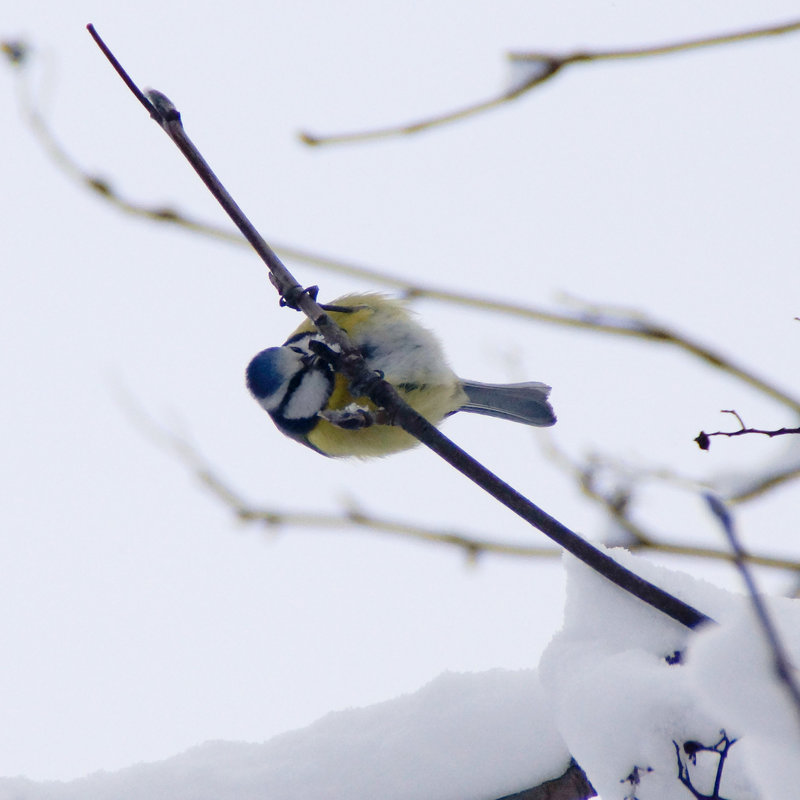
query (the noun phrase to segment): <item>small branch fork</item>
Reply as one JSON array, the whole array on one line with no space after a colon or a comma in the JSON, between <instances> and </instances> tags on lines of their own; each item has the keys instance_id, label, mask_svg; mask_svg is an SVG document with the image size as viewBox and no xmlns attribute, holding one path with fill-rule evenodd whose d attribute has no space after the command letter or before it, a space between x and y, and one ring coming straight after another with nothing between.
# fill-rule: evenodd
<instances>
[{"instance_id":1,"label":"small branch fork","mask_svg":"<svg viewBox=\"0 0 800 800\"><path fill-rule=\"evenodd\" d=\"M767 430L747 427L742 418L737 411L730 409L722 409L721 413L731 414L735 417L740 426L739 430L728 432L719 431L710 433L702 431L694 440L702 450L710 450L710 437L717 436L734 437L749 434L759 434L772 438L777 436L793 434L800 434L800 427L789 428L785 427L773 430Z\"/></svg>"},{"instance_id":2,"label":"small branch fork","mask_svg":"<svg viewBox=\"0 0 800 800\"><path fill-rule=\"evenodd\" d=\"M689 791L696 800L726 800L719 793L724 765L730 749L737 740L729 738L723 729L720 733L721 739L713 745L709 746L696 741L685 741L682 747L673 739L677 759L679 780ZM704 794L694 787L691 780L688 763L696 765L697 761L697 755L701 752L707 752L715 754L718 758L718 762L712 794ZM685 762L682 757L681 749L687 757Z\"/></svg>"},{"instance_id":3,"label":"small branch fork","mask_svg":"<svg viewBox=\"0 0 800 800\"><path fill-rule=\"evenodd\" d=\"M218 179L185 132L177 109L162 93L152 90L145 93L138 88L90 24L88 30L110 62L137 98L182 152L211 192L269 268L271 280L285 304L302 311L318 329L329 346L339 354L339 371L350 383L358 386L378 408L384 409L392 423L401 427L506 506L572 554L621 588L689 628L695 628L711 620L706 615L623 567L538 507L462 450L404 402L392 385L368 369L361 353L315 300L315 291L303 289L254 227Z\"/></svg>"}]
</instances>

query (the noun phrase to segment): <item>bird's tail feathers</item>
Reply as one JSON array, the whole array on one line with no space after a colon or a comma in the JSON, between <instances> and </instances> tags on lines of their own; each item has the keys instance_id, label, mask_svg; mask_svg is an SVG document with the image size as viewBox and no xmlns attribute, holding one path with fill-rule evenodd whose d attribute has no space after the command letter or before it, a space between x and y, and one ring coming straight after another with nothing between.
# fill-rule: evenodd
<instances>
[{"instance_id":1,"label":"bird's tail feathers","mask_svg":"<svg viewBox=\"0 0 800 800\"><path fill-rule=\"evenodd\" d=\"M463 388L469 400L460 410L487 415L535 426L552 426L556 421L556 417L548 399L551 387L541 382L530 382L511 384L490 384L471 381L462 381Z\"/></svg>"}]
</instances>

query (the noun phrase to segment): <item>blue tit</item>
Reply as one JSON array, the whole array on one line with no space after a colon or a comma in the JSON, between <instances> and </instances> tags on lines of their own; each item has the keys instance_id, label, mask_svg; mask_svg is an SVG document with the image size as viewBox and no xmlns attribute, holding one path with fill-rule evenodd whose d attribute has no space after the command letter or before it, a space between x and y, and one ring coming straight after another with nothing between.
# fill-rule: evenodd
<instances>
[{"instance_id":1,"label":"blue tit","mask_svg":"<svg viewBox=\"0 0 800 800\"><path fill-rule=\"evenodd\" d=\"M537 426L551 426L557 421L548 399L550 387L539 382L496 385L460 379L449 367L440 344L431 332L420 325L402 302L380 294L349 294L333 302L329 314L361 351L369 368L381 374L419 414L435 425L457 411L468 411ZM366 397L353 397L346 379L335 372L326 360L313 352L309 343L323 340L313 324L307 320L280 346L264 350L254 357L246 369L246 384L257 402L267 411L281 432L324 455L368 457L386 455L413 447L419 442L400 427L377 424L367 427L341 427L325 417L328 412L362 409L375 412L376 406Z\"/></svg>"}]
</instances>

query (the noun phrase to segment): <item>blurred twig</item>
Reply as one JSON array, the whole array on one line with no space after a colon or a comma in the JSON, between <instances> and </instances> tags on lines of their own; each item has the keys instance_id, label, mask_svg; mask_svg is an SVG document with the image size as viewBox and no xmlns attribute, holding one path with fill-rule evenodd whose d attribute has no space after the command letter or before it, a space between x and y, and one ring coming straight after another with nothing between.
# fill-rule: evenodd
<instances>
[{"instance_id":1,"label":"blurred twig","mask_svg":"<svg viewBox=\"0 0 800 800\"><path fill-rule=\"evenodd\" d=\"M745 502L761 496L767 492L799 477L800 477L800 460L796 463L787 465L786 467L774 469L767 471L744 482L741 487L725 495L727 503L732 504Z\"/></svg>"},{"instance_id":2,"label":"blurred twig","mask_svg":"<svg viewBox=\"0 0 800 800\"><path fill-rule=\"evenodd\" d=\"M719 521L731 546L735 563L747 588L753 608L771 651L776 674L787 690L791 699L799 722L800 722L800 685L797 680L796 672L784 648L777 629L762 597L757 590L755 581L748 567L746 554L739 541L731 514L722 501L712 494L707 494L705 498L711 510Z\"/></svg>"},{"instance_id":3,"label":"blurred twig","mask_svg":"<svg viewBox=\"0 0 800 800\"><path fill-rule=\"evenodd\" d=\"M681 544L659 538L633 519L630 512L634 493L634 486L617 486L610 489L601 487L600 471L610 466L610 462L591 459L586 463L577 463L550 442L547 446L548 458L571 475L585 496L601 506L626 537L621 545L632 551L647 551L667 554L734 562L736 557L727 549ZM787 570L800 573L800 561L781 557L747 552L744 557L749 564ZM653 479L665 481L682 486L693 492L710 487L702 487L696 482L662 471L652 472L636 469L636 480ZM611 546L617 542L608 542Z\"/></svg>"},{"instance_id":4,"label":"blurred twig","mask_svg":"<svg viewBox=\"0 0 800 800\"><path fill-rule=\"evenodd\" d=\"M579 51L561 55L541 52L511 52L507 57L516 64L530 65L532 71L521 81L495 96L460 108L418 120L369 130L323 135L301 132L300 139L306 144L315 146L359 142L416 133L459 121L491 110L517 99L545 83L570 66L577 64L582 64L656 57L681 53L703 48L715 47L800 31L800 19L789 22L755 29L652 46L609 50Z\"/></svg>"},{"instance_id":5,"label":"blurred twig","mask_svg":"<svg viewBox=\"0 0 800 800\"><path fill-rule=\"evenodd\" d=\"M684 334L635 311L580 303L574 312L554 311L540 307L412 282L388 272L286 245L276 245L275 250L287 260L306 263L341 274L391 287L409 299L424 298L549 324L667 344L733 376L800 414L800 400L774 384L719 352ZM178 227L234 244L248 246L240 233L193 219L172 207L143 204L128 199L107 180L81 167L56 137L33 99L25 77L25 69L20 69L20 107L33 132L56 165L70 177L125 213ZM14 43L14 54L23 46ZM18 66L26 59L20 59Z\"/></svg>"},{"instance_id":6,"label":"blurred twig","mask_svg":"<svg viewBox=\"0 0 800 800\"><path fill-rule=\"evenodd\" d=\"M427 543L450 546L460 549L471 559L487 554L529 558L553 558L561 555L558 548L529 546L483 538L457 531L436 529L412 523L392 520L362 510L352 501L339 513L285 511L252 504L223 480L188 439L162 426L146 413L129 392L116 385L116 391L121 407L143 433L161 447L175 454L207 489L243 523L261 523L269 528L292 527L365 530L381 532ZM632 539L624 544L628 550L646 550L685 556L733 561L733 555L727 550L684 545L656 540L626 515L626 503L596 488L592 468L574 465L558 450L551 448L548 453L575 474L576 480L586 495L603 505L618 524L630 534ZM800 561L749 553L745 557L750 564L800 572Z\"/></svg>"},{"instance_id":7,"label":"blurred twig","mask_svg":"<svg viewBox=\"0 0 800 800\"><path fill-rule=\"evenodd\" d=\"M175 454L208 490L241 521L248 523L261 523L269 528L290 527L367 530L401 536L427 543L451 546L462 550L471 560L486 554L533 558L558 558L562 552L559 548L528 546L477 538L468 534L450 530L438 530L410 523L389 520L362 510L352 503L340 513L282 511L252 504L222 479L187 439L160 425L144 411L130 393L117 385L114 389L121 407L139 429L156 444Z\"/></svg>"}]
</instances>

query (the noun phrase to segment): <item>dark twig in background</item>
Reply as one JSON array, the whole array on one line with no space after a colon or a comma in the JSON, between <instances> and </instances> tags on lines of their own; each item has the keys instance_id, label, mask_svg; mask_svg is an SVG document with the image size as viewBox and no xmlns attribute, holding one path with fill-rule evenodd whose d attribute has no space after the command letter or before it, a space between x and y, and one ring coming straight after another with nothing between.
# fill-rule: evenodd
<instances>
[{"instance_id":1,"label":"dark twig in background","mask_svg":"<svg viewBox=\"0 0 800 800\"><path fill-rule=\"evenodd\" d=\"M759 434L772 438L777 436L793 434L800 434L800 427L790 428L786 427L778 429L768 430L747 427L741 417L735 410L729 409L722 409L721 413L731 414L736 418L740 426L738 430L729 432L719 431L709 433L702 431L694 440L702 450L709 450L710 446L710 437L718 436L733 437L750 434Z\"/></svg>"},{"instance_id":2,"label":"dark twig in background","mask_svg":"<svg viewBox=\"0 0 800 800\"><path fill-rule=\"evenodd\" d=\"M778 632L764 601L757 589L755 581L747 564L744 550L739 541L731 514L723 503L715 495L707 494L705 498L710 508L721 524L735 557L735 563L741 575L749 594L754 611L771 650L776 674L780 681L785 685L800 723L800 687L796 678L796 672L782 643Z\"/></svg>"},{"instance_id":3,"label":"dark twig in background","mask_svg":"<svg viewBox=\"0 0 800 800\"><path fill-rule=\"evenodd\" d=\"M530 65L531 73L523 80L494 97L453 110L415 121L369 130L323 135L301 132L300 139L306 144L315 146L359 142L416 133L440 126L460 121L497 108L518 98L541 86L571 65L648 58L684 53L702 48L717 47L800 31L800 19L761 28L646 47L628 48L609 50L579 51L564 55L536 52L515 52L507 55L513 63Z\"/></svg>"},{"instance_id":4,"label":"dark twig in background","mask_svg":"<svg viewBox=\"0 0 800 800\"><path fill-rule=\"evenodd\" d=\"M145 97L137 88L134 93L187 159L205 184L268 267L270 278L285 305L303 311L338 356L336 368L361 395L368 397L378 409L383 409L393 421L508 508L593 569L621 588L689 628L695 628L709 621L706 615L625 568L538 507L462 450L404 402L392 385L368 369L363 356L344 333L316 302L316 293L302 288L244 214L205 161L184 130L179 112L167 97L152 89ZM120 74L128 75L105 45L100 47ZM87 28L99 45L102 40L90 24ZM126 77L129 87L134 82Z\"/></svg>"}]
</instances>

